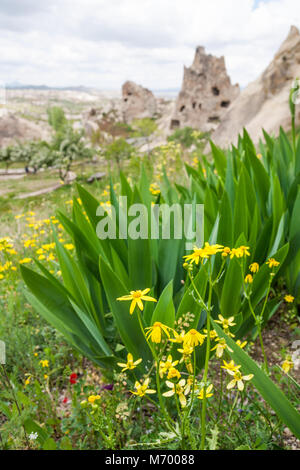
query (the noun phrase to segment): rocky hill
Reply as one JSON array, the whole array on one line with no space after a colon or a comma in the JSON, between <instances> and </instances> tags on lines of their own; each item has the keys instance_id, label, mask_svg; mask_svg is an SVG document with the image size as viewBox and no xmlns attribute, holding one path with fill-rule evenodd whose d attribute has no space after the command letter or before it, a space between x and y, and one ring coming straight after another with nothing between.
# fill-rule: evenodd
<instances>
[{"instance_id":1,"label":"rocky hill","mask_svg":"<svg viewBox=\"0 0 300 470\"><path fill-rule=\"evenodd\" d=\"M226 70L224 57L219 58L210 54L206 54L204 48L199 46L196 49L194 60L191 67L184 67L184 74L182 87L177 99L174 115L171 120L171 129L188 126L205 131L209 131L216 128L221 121L226 111L239 94L239 85L232 85Z\"/></svg>"},{"instance_id":2,"label":"rocky hill","mask_svg":"<svg viewBox=\"0 0 300 470\"><path fill-rule=\"evenodd\" d=\"M225 147L237 142L238 134L242 132L245 127L255 142L262 136L262 127L269 133L277 135L281 125L287 131L290 127L290 112L288 102L290 89L296 77L300 77L300 37L299 30L294 26L292 26L287 38L282 44L272 61L258 79L248 85L234 102L223 117L222 121L212 136L212 140L219 146ZM300 117L298 112L297 120L300 124Z\"/></svg>"},{"instance_id":3,"label":"rocky hill","mask_svg":"<svg viewBox=\"0 0 300 470\"><path fill-rule=\"evenodd\" d=\"M151 118L155 116L157 107L155 98L153 94L150 90L139 85L131 81L126 81L122 87L122 104L123 118L124 122L129 123L135 119L139 119L147 117Z\"/></svg>"}]
</instances>

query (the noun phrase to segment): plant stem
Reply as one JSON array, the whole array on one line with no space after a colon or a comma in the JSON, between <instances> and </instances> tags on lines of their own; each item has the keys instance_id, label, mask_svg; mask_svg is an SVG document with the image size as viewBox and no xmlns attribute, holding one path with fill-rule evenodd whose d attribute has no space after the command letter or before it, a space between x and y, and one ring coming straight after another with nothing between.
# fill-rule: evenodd
<instances>
[{"instance_id":1,"label":"plant stem","mask_svg":"<svg viewBox=\"0 0 300 470\"><path fill-rule=\"evenodd\" d=\"M205 445L206 429L206 388L207 382L208 368L210 352L210 317L212 290L212 282L210 276L209 281L209 291L207 311L207 323L206 327L207 331L207 340L206 349L205 364L203 382L204 382L203 397L202 415L201 424L201 445L199 449L204 450Z\"/></svg>"},{"instance_id":2,"label":"plant stem","mask_svg":"<svg viewBox=\"0 0 300 470\"><path fill-rule=\"evenodd\" d=\"M231 416L233 411L236 406L237 401L238 399L239 393L237 392L232 406L230 410L228 418L228 422L231 423Z\"/></svg>"},{"instance_id":3,"label":"plant stem","mask_svg":"<svg viewBox=\"0 0 300 470\"><path fill-rule=\"evenodd\" d=\"M219 404L217 417L219 418L220 417L221 409L223 398L223 370L224 369L220 368L220 393Z\"/></svg>"},{"instance_id":4,"label":"plant stem","mask_svg":"<svg viewBox=\"0 0 300 470\"><path fill-rule=\"evenodd\" d=\"M270 279L267 292L261 313L259 317L255 314L251 301L249 293L247 293L247 289L246 289L243 270L242 265L241 267L241 271L245 295L248 301L250 311L255 321L259 337L260 345L264 360L264 366L267 374L269 374L269 370L267 358L264 347L262 335L262 331L261 324L263 317L264 312L267 302L271 286L272 278L271 276Z\"/></svg>"},{"instance_id":5,"label":"plant stem","mask_svg":"<svg viewBox=\"0 0 300 470\"><path fill-rule=\"evenodd\" d=\"M138 318L140 327L146 341L151 351L151 352L156 364L156 382L158 398L159 398L159 403L164 416L166 419L172 430L175 432L173 425L174 424L166 410L163 400L160 387L159 372L159 359L154 349L150 343L145 333L144 328L142 322L140 311L138 309Z\"/></svg>"}]
</instances>

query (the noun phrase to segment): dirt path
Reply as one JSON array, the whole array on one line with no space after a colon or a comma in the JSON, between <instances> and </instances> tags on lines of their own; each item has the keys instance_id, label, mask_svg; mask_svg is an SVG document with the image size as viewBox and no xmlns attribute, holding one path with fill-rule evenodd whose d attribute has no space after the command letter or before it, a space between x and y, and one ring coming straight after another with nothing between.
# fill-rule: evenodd
<instances>
[{"instance_id":1,"label":"dirt path","mask_svg":"<svg viewBox=\"0 0 300 470\"><path fill-rule=\"evenodd\" d=\"M49 193L54 191L62 186L61 183L57 183L57 184L50 186L51 187L41 189L33 192L27 193L22 193L16 196L16 199L26 199L26 198L38 196Z\"/></svg>"}]
</instances>

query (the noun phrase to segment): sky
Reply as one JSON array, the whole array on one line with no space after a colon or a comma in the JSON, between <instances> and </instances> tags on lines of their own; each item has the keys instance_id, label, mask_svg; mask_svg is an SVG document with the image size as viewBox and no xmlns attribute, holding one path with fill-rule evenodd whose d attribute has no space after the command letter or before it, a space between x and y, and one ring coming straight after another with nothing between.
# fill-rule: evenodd
<instances>
[{"instance_id":1,"label":"sky","mask_svg":"<svg viewBox=\"0 0 300 470\"><path fill-rule=\"evenodd\" d=\"M153 90L180 89L184 65L191 66L196 46L203 45L207 52L219 56L224 55L227 69L233 83L238 83L243 87L256 78L266 68L289 31L291 24L300 27L300 0L8 0L0 0L0 83L19 82L25 84L56 86L76 86L81 85L106 90L119 90L125 80L132 80Z\"/></svg>"}]
</instances>

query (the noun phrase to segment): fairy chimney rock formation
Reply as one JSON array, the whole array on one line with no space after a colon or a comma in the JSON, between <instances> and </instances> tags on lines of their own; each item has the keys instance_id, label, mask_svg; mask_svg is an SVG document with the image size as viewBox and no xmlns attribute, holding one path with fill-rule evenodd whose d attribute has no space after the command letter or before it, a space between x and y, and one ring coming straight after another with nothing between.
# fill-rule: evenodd
<instances>
[{"instance_id":1,"label":"fairy chimney rock formation","mask_svg":"<svg viewBox=\"0 0 300 470\"><path fill-rule=\"evenodd\" d=\"M226 70L225 62L223 57L218 58L210 54L206 54L204 48L199 46L196 49L194 60L191 67L184 67L184 74L182 87L177 99L175 111L171 121L171 129L188 126L204 131L208 131L216 128L229 107L239 94L239 85L232 85Z\"/></svg>"},{"instance_id":2,"label":"fairy chimney rock formation","mask_svg":"<svg viewBox=\"0 0 300 470\"><path fill-rule=\"evenodd\" d=\"M292 26L288 35L271 62L262 74L245 88L224 117L222 122L212 136L213 141L218 145L222 147L227 147L237 143L239 134L243 132L244 126L256 144L262 135L262 128L273 135L277 135L281 126L287 130L291 127L291 122L289 106L288 102L290 90L293 85L295 79L300 76L300 37L299 30L294 26ZM297 115L297 126L300 122L300 112L296 107Z\"/></svg>"},{"instance_id":3,"label":"fairy chimney rock formation","mask_svg":"<svg viewBox=\"0 0 300 470\"><path fill-rule=\"evenodd\" d=\"M147 117L151 118L155 115L156 111L156 99L151 91L131 81L126 81L122 87L122 108L123 118L126 123L130 123L133 119L141 119Z\"/></svg>"}]
</instances>

